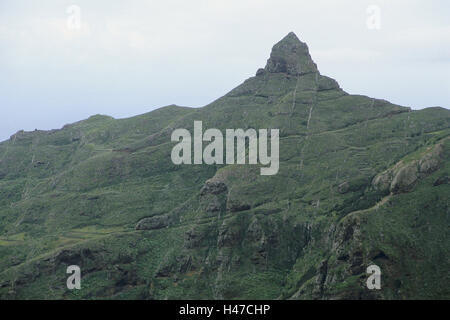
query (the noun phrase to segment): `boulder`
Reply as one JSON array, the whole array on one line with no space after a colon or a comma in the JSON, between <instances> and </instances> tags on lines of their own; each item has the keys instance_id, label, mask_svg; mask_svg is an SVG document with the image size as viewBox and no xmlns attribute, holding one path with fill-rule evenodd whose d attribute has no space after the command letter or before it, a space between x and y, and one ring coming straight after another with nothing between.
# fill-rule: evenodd
<instances>
[{"instance_id":1,"label":"boulder","mask_svg":"<svg viewBox=\"0 0 450 320\"><path fill-rule=\"evenodd\" d=\"M168 226L169 226L170 220L169 216L166 214L158 216L157 216L141 219L136 225L135 229L138 230L151 230L164 228Z\"/></svg>"},{"instance_id":2,"label":"boulder","mask_svg":"<svg viewBox=\"0 0 450 320\"><path fill-rule=\"evenodd\" d=\"M425 174L429 174L437 170L439 167L441 161L441 157L443 153L443 149L442 145L437 145L431 152L422 157L422 158L419 162L419 170L420 172Z\"/></svg>"},{"instance_id":3,"label":"boulder","mask_svg":"<svg viewBox=\"0 0 450 320\"><path fill-rule=\"evenodd\" d=\"M378 175L374 178L372 182L372 186L377 190L383 192L388 192L390 189L390 184L391 186L393 171L389 170Z\"/></svg>"},{"instance_id":4,"label":"boulder","mask_svg":"<svg viewBox=\"0 0 450 320\"><path fill-rule=\"evenodd\" d=\"M399 169L396 173L391 183L390 187L390 191L396 194L406 192L410 192L418 178L418 170L417 161L414 161L409 164Z\"/></svg>"}]
</instances>

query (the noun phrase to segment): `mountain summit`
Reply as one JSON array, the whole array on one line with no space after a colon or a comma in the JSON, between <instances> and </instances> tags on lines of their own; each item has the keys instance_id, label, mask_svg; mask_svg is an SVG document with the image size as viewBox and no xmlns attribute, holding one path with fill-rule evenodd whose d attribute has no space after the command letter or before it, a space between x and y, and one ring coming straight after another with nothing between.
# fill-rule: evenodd
<instances>
[{"instance_id":1,"label":"mountain summit","mask_svg":"<svg viewBox=\"0 0 450 320\"><path fill-rule=\"evenodd\" d=\"M292 75L299 75L313 72L317 72L317 66L313 61L309 53L308 46L299 40L297 36L292 32L291 32L274 46L269 59L265 68L266 71L274 73L279 73L277 72L286 73Z\"/></svg>"},{"instance_id":2,"label":"mountain summit","mask_svg":"<svg viewBox=\"0 0 450 320\"><path fill-rule=\"evenodd\" d=\"M442 280L450 271L448 219L450 208L450 111L442 108L430 108L416 111L381 99L345 93L333 79L320 74L310 56L307 45L291 33L274 46L265 68L222 97L202 108L169 106L127 119L96 116L50 131L19 132L0 144L0 299L376 299L450 299L448 283ZM180 127L192 131L194 121L202 121L203 128L234 129L279 129L279 172L272 176L261 176L258 165L175 165L171 160L171 133ZM381 290L368 290L366 268L377 265L382 271ZM67 266L78 265L82 274L80 290L67 290Z\"/></svg>"}]
</instances>

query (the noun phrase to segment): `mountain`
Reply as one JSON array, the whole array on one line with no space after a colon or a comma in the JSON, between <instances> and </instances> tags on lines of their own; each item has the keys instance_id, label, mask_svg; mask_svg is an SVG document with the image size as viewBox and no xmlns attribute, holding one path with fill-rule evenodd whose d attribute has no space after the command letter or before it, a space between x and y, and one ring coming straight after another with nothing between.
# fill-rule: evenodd
<instances>
[{"instance_id":1,"label":"mountain","mask_svg":"<svg viewBox=\"0 0 450 320\"><path fill-rule=\"evenodd\" d=\"M436 107L416 111L378 99L346 93L335 80L320 74L306 44L290 33L273 47L265 67L224 96L202 108L189 108L172 105L138 116L120 120L100 115L50 131L18 132L0 144L0 299L312 299L449 299L448 277L450 240L449 233L450 201L450 110ZM279 172L271 176L260 175L259 165L174 165L170 159L173 146L171 135L176 128L185 128L192 132L194 121L203 121L203 128L280 129ZM66 268L71 265L81 266L81 290L68 290ZM368 290L366 268L375 264L381 269L381 290Z\"/></svg>"}]
</instances>

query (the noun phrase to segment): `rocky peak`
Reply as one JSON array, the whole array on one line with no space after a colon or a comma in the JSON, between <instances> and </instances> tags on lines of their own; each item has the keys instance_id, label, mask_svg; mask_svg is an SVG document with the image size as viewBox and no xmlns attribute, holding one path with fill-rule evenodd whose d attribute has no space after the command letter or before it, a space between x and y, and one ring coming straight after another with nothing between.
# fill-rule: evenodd
<instances>
[{"instance_id":1,"label":"rocky peak","mask_svg":"<svg viewBox=\"0 0 450 320\"><path fill-rule=\"evenodd\" d=\"M299 40L297 36L292 31L273 47L270 57L264 70L271 73L286 73L292 75L300 75L313 72L318 72L317 67L310 56L308 46Z\"/></svg>"}]
</instances>

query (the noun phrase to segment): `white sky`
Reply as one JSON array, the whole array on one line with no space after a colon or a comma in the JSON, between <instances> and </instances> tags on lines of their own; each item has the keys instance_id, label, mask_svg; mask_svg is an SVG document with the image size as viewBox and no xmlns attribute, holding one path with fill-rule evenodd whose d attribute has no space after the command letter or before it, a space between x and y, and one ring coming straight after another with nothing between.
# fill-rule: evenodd
<instances>
[{"instance_id":1,"label":"white sky","mask_svg":"<svg viewBox=\"0 0 450 320\"><path fill-rule=\"evenodd\" d=\"M347 92L372 96L417 109L432 106L450 107L450 1L388 0L339 0L310 0L162 0L158 1L116 0L0 0L0 140L6 139L18 130L51 129L86 118L94 114L107 114L118 118L136 115L170 104L200 107L218 98L254 74L259 67L264 67L272 46L292 30L308 45L313 58L322 74L334 77ZM379 31L367 28L367 9L371 4L381 8L381 22ZM67 8L76 4L81 10L81 29L70 29L67 25L68 15Z\"/></svg>"}]
</instances>

